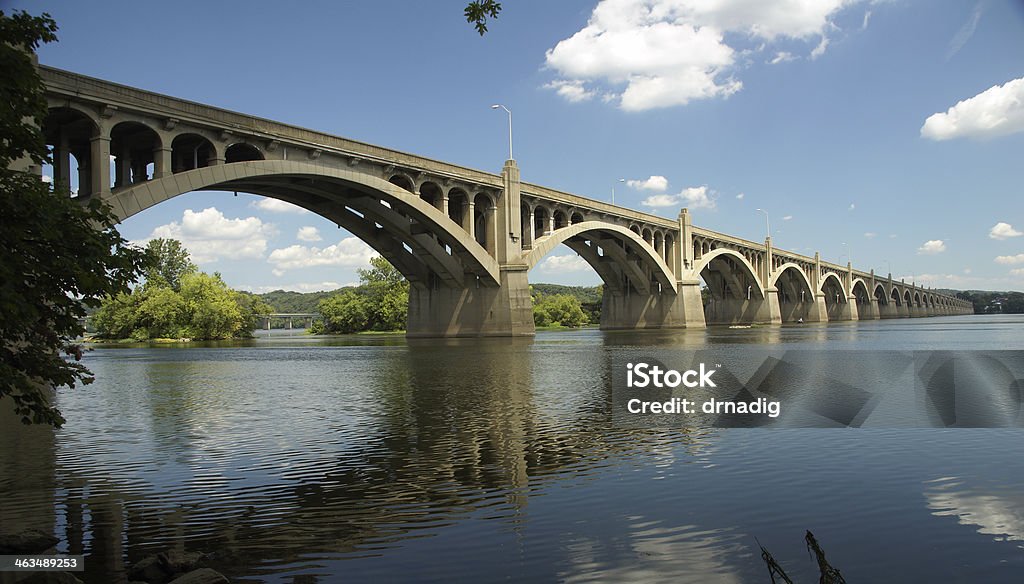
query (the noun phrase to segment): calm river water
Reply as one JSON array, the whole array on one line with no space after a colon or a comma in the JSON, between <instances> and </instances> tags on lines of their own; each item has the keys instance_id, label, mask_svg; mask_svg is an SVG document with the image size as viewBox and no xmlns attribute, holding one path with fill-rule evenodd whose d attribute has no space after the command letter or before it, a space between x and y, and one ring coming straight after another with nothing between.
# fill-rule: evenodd
<instances>
[{"instance_id":1,"label":"calm river water","mask_svg":"<svg viewBox=\"0 0 1024 584\"><path fill-rule=\"evenodd\" d=\"M757 542L766 547L797 582L817 582L818 572L803 543L810 529L848 582L1024 582L1024 431L1013 428L926 428L885 412L885 391L905 392L907 382L869 383L880 425L858 420L852 428L624 427L613 420L613 364L650 353L663 360L699 352L715 360L741 349L802 350L838 355L846 366L869 372L877 355L930 350L1024 350L1022 316L977 316L879 321L821 326L634 333L542 332L533 339L408 341L399 336L275 337L230 345L98 348L85 357L98 379L94 384L58 395L67 424L61 431L6 426L0 450L0 525L43 528L61 538L60 552L87 555L83 579L94 584L126 581L125 566L170 547L216 554L212 565L236 581L288 583L375 581L770 582Z\"/></svg>"}]
</instances>

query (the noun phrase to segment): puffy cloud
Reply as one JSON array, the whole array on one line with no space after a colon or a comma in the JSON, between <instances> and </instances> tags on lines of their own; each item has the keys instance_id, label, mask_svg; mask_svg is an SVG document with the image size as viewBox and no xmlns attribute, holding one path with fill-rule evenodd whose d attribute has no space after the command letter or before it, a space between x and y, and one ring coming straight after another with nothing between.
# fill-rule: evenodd
<instances>
[{"instance_id":1,"label":"puffy cloud","mask_svg":"<svg viewBox=\"0 0 1024 584\"><path fill-rule=\"evenodd\" d=\"M304 226L299 228L296 237L299 241L312 242L321 241L322 239L318 229L313 226Z\"/></svg>"},{"instance_id":2,"label":"puffy cloud","mask_svg":"<svg viewBox=\"0 0 1024 584\"><path fill-rule=\"evenodd\" d=\"M945 243L941 240L928 240L917 250L919 254L934 255L946 251Z\"/></svg>"},{"instance_id":3,"label":"puffy cloud","mask_svg":"<svg viewBox=\"0 0 1024 584\"><path fill-rule=\"evenodd\" d=\"M848 208L848 211L854 211L856 208L855 204L851 202Z\"/></svg>"},{"instance_id":4,"label":"puffy cloud","mask_svg":"<svg viewBox=\"0 0 1024 584\"><path fill-rule=\"evenodd\" d=\"M576 103L588 100L597 95L597 93L586 89L582 81L576 80L558 80L548 83L543 87L555 90L558 95L564 98L571 103Z\"/></svg>"},{"instance_id":5,"label":"puffy cloud","mask_svg":"<svg viewBox=\"0 0 1024 584\"><path fill-rule=\"evenodd\" d=\"M337 244L323 248L294 245L287 247L273 250L267 260L275 266L275 275L281 275L287 270L321 266L360 267L367 267L371 258L379 255L361 240L355 237L349 237L342 240Z\"/></svg>"},{"instance_id":6,"label":"puffy cloud","mask_svg":"<svg viewBox=\"0 0 1024 584\"><path fill-rule=\"evenodd\" d=\"M832 19L842 8L859 0L788 0L784 2L751 2L747 0L602 0L594 9L585 27L546 52L546 66L561 78L547 85L572 102L595 91L587 88L587 84L603 86L612 100L617 100L622 109L632 111L682 105L694 100L729 96L742 88L742 82L734 78L738 57L747 53L768 50L768 45L778 40L818 41L810 54L812 58L822 55L828 46L827 32L835 30ZM796 57L790 51L774 51L773 64ZM756 42L754 49L746 46Z\"/></svg>"},{"instance_id":7,"label":"puffy cloud","mask_svg":"<svg viewBox=\"0 0 1024 584\"><path fill-rule=\"evenodd\" d=\"M147 239L140 243L157 238L170 238L179 240L187 248L195 262L201 264L214 262L222 258L235 260L261 258L267 248L267 240L276 234L276 230L272 224L265 223L257 217L230 219L215 207L210 207L198 212L188 209L184 211L181 221L176 221L156 227Z\"/></svg>"},{"instance_id":8,"label":"puffy cloud","mask_svg":"<svg viewBox=\"0 0 1024 584\"><path fill-rule=\"evenodd\" d=\"M668 181L664 176L656 175L652 175L648 179L642 180L628 180L627 185L633 189L642 190L649 190L658 192L662 192L666 190L668 186Z\"/></svg>"},{"instance_id":9,"label":"puffy cloud","mask_svg":"<svg viewBox=\"0 0 1024 584\"><path fill-rule=\"evenodd\" d=\"M554 273L579 272L592 270L588 263L581 257L577 255L562 255L560 256L551 256L544 260L538 267L541 272Z\"/></svg>"},{"instance_id":10,"label":"puffy cloud","mask_svg":"<svg viewBox=\"0 0 1024 584\"><path fill-rule=\"evenodd\" d=\"M270 198L262 198L250 203L251 206L260 210L275 213L283 213L302 214L310 212L303 208L281 200Z\"/></svg>"},{"instance_id":11,"label":"puffy cloud","mask_svg":"<svg viewBox=\"0 0 1024 584\"><path fill-rule=\"evenodd\" d=\"M1024 254L1019 254L1011 256L998 256L993 260L997 263L1007 265L1011 265L1024 263Z\"/></svg>"},{"instance_id":12,"label":"puffy cloud","mask_svg":"<svg viewBox=\"0 0 1024 584\"><path fill-rule=\"evenodd\" d=\"M683 206L694 209L714 209L716 205L715 200L710 198L707 186L693 187L687 188L675 195L661 194L649 196L640 203L645 206L658 208L660 207Z\"/></svg>"},{"instance_id":13,"label":"puffy cloud","mask_svg":"<svg viewBox=\"0 0 1024 584\"><path fill-rule=\"evenodd\" d=\"M999 222L991 228L989 234L990 238L999 240L1003 240L1024 235L1023 233L1014 229L1010 224L1003 222Z\"/></svg>"},{"instance_id":14,"label":"puffy cloud","mask_svg":"<svg viewBox=\"0 0 1024 584\"><path fill-rule=\"evenodd\" d=\"M975 96L959 102L948 109L945 113L939 112L928 117L920 131L922 137L934 140L946 140L959 137L978 138L987 138L1011 134L1024 131L1024 78L1019 78L998 86L994 86Z\"/></svg>"}]
</instances>

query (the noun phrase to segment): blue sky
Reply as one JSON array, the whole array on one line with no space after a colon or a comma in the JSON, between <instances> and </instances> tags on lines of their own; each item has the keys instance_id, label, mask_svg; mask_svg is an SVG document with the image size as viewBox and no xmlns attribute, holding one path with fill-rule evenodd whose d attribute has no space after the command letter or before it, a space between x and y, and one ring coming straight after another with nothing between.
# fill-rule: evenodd
<instances>
[{"instance_id":1,"label":"blue sky","mask_svg":"<svg viewBox=\"0 0 1024 584\"><path fill-rule=\"evenodd\" d=\"M49 11L58 22L60 41L39 51L43 64L497 173L507 155L506 117L488 106L502 102L514 111L515 152L524 180L607 201L614 186L617 203L669 217L689 205L695 224L754 240L764 239L767 209L775 246L844 263L851 254L855 265L940 287L1024 290L1024 163L1024 3L1016 1L792 0L772 4L733 0L626 0L541 2L509 0L483 39L461 17L465 1L365 2L267 3L176 2L172 5L129 2L3 3L34 12ZM259 204L260 197L193 192L132 217L120 227L124 236L137 241L156 235L181 235L206 271L220 271L231 286L255 290L328 288L357 281L356 270L370 255L364 245L319 217ZM531 281L595 285L599 277L564 247L530 273Z\"/></svg>"}]
</instances>

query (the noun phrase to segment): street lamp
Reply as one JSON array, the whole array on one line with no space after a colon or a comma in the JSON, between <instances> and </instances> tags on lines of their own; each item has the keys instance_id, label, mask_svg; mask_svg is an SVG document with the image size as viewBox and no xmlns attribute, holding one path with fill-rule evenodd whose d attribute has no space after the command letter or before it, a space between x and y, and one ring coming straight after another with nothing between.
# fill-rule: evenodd
<instances>
[{"instance_id":1,"label":"street lamp","mask_svg":"<svg viewBox=\"0 0 1024 584\"><path fill-rule=\"evenodd\" d=\"M755 211L761 212L765 214L766 222L767 237L770 239L771 235L769 219L769 216L767 211L760 208L759 208Z\"/></svg>"},{"instance_id":2,"label":"street lamp","mask_svg":"<svg viewBox=\"0 0 1024 584\"><path fill-rule=\"evenodd\" d=\"M613 183L611 191L611 204L614 205L615 203L615 187L614 183ZM620 178L617 182L625 183L625 179L624 178Z\"/></svg>"},{"instance_id":3,"label":"street lamp","mask_svg":"<svg viewBox=\"0 0 1024 584\"><path fill-rule=\"evenodd\" d=\"M512 112L508 108L503 105L499 104L495 104L491 106L491 109L496 109L500 108L506 111L508 115L509 135L509 160L514 160L513 154L512 143Z\"/></svg>"}]
</instances>

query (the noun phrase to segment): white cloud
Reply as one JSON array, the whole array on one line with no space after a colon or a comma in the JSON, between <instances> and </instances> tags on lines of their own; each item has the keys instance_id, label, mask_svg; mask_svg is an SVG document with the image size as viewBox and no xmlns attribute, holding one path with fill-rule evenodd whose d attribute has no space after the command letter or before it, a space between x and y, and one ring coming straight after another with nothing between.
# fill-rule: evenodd
<instances>
[{"instance_id":1,"label":"white cloud","mask_svg":"<svg viewBox=\"0 0 1024 584\"><path fill-rule=\"evenodd\" d=\"M1014 268L1009 271L1010 275L1017 276L1024 276L1024 268Z\"/></svg>"},{"instance_id":2,"label":"white cloud","mask_svg":"<svg viewBox=\"0 0 1024 584\"><path fill-rule=\"evenodd\" d=\"M575 255L563 255L559 256L551 256L544 260L538 267L541 272L558 273L588 271L592 270L588 263L582 257Z\"/></svg>"},{"instance_id":3,"label":"white cloud","mask_svg":"<svg viewBox=\"0 0 1024 584\"><path fill-rule=\"evenodd\" d=\"M797 58L790 52L786 51L779 51L771 60L767 62L772 65L792 61Z\"/></svg>"},{"instance_id":4,"label":"white cloud","mask_svg":"<svg viewBox=\"0 0 1024 584\"><path fill-rule=\"evenodd\" d=\"M945 243L941 240L928 240L917 250L919 254L933 255L946 251Z\"/></svg>"},{"instance_id":5,"label":"white cloud","mask_svg":"<svg viewBox=\"0 0 1024 584\"><path fill-rule=\"evenodd\" d=\"M741 200L743 200L745 197L745 193L740 193L736 195L736 199Z\"/></svg>"},{"instance_id":6,"label":"white cloud","mask_svg":"<svg viewBox=\"0 0 1024 584\"><path fill-rule=\"evenodd\" d=\"M876 238L877 234L878 233L872 232L866 232L863 234L865 238L870 239Z\"/></svg>"},{"instance_id":7,"label":"white cloud","mask_svg":"<svg viewBox=\"0 0 1024 584\"><path fill-rule=\"evenodd\" d=\"M1003 240L1024 235L1023 233L1014 229L1010 224L1003 222L999 222L990 229L989 236L992 239Z\"/></svg>"},{"instance_id":8,"label":"white cloud","mask_svg":"<svg viewBox=\"0 0 1024 584\"><path fill-rule=\"evenodd\" d=\"M959 137L978 138L987 138L1011 134L1024 131L1024 77L1007 82L1000 86L994 86L971 98L959 102L944 112L936 113L927 118L920 131L922 137L934 140L946 140Z\"/></svg>"},{"instance_id":9,"label":"white cloud","mask_svg":"<svg viewBox=\"0 0 1024 584\"><path fill-rule=\"evenodd\" d=\"M262 198L250 203L251 206L260 210L275 213L285 213L302 214L310 212L303 208L281 200L270 198Z\"/></svg>"},{"instance_id":10,"label":"white cloud","mask_svg":"<svg viewBox=\"0 0 1024 584\"><path fill-rule=\"evenodd\" d=\"M47 183L51 183L54 181L53 180L52 176L47 175L43 175L41 178L42 182Z\"/></svg>"},{"instance_id":11,"label":"white cloud","mask_svg":"<svg viewBox=\"0 0 1024 584\"><path fill-rule=\"evenodd\" d=\"M787 216L783 216L782 219L784 221L789 221L793 219L793 216L791 215L785 215Z\"/></svg>"},{"instance_id":12,"label":"white cloud","mask_svg":"<svg viewBox=\"0 0 1024 584\"><path fill-rule=\"evenodd\" d=\"M264 285L258 286L246 285L238 286L239 289L258 294L271 292L279 290L299 292L309 292L332 291L342 287L357 286L359 283L350 283L344 284L331 281L326 281L322 282L304 282L273 285Z\"/></svg>"},{"instance_id":13,"label":"white cloud","mask_svg":"<svg viewBox=\"0 0 1024 584\"><path fill-rule=\"evenodd\" d=\"M872 15L872 11L871 10L867 10L864 15L861 30L865 30L868 27L870 19Z\"/></svg>"},{"instance_id":14,"label":"white cloud","mask_svg":"<svg viewBox=\"0 0 1024 584\"><path fill-rule=\"evenodd\" d=\"M830 41L828 37L822 36L820 43L811 51L810 56L812 60L815 60L823 55L827 49Z\"/></svg>"},{"instance_id":15,"label":"white cloud","mask_svg":"<svg viewBox=\"0 0 1024 584\"><path fill-rule=\"evenodd\" d=\"M997 263L1007 265L1011 265L1024 263L1024 253L1011 256L998 256L993 260Z\"/></svg>"},{"instance_id":16,"label":"white cloud","mask_svg":"<svg viewBox=\"0 0 1024 584\"><path fill-rule=\"evenodd\" d=\"M286 270L297 269L319 266L367 267L371 258L379 255L371 248L357 237L347 237L336 244L323 248L294 245L287 247L273 250L267 260L275 266L275 274L282 273Z\"/></svg>"},{"instance_id":17,"label":"white cloud","mask_svg":"<svg viewBox=\"0 0 1024 584\"><path fill-rule=\"evenodd\" d=\"M656 175L652 175L648 179L642 180L628 180L627 185L631 188L639 190L649 190L658 192L662 192L666 190L668 186L668 181L664 176Z\"/></svg>"},{"instance_id":18,"label":"white cloud","mask_svg":"<svg viewBox=\"0 0 1024 584\"><path fill-rule=\"evenodd\" d=\"M313 226L304 226L299 228L296 237L299 241L312 242L321 241L322 239L318 229Z\"/></svg>"},{"instance_id":19,"label":"white cloud","mask_svg":"<svg viewBox=\"0 0 1024 584\"><path fill-rule=\"evenodd\" d=\"M272 224L264 223L257 217L230 219L213 206L198 212L189 209L185 210L180 222L175 221L155 228L147 239L139 243L158 238L171 238L179 240L188 250L194 261L199 264L211 263L221 259L252 259L262 257L266 249L268 239L276 234L276 230Z\"/></svg>"},{"instance_id":20,"label":"white cloud","mask_svg":"<svg viewBox=\"0 0 1024 584\"><path fill-rule=\"evenodd\" d=\"M597 95L597 92L586 89L582 81L576 80L557 80L546 84L544 87L555 90L558 95L564 98L571 103L576 103L588 100Z\"/></svg>"},{"instance_id":21,"label":"white cloud","mask_svg":"<svg viewBox=\"0 0 1024 584\"><path fill-rule=\"evenodd\" d=\"M849 208L848 206L848 211L852 211L855 210L856 207L854 203L850 203Z\"/></svg>"},{"instance_id":22,"label":"white cloud","mask_svg":"<svg viewBox=\"0 0 1024 584\"><path fill-rule=\"evenodd\" d=\"M560 77L547 85L572 102L595 91L587 86L599 86L623 109L629 111L684 105L693 100L726 97L742 89L742 82L735 78L738 57L753 52L766 51L776 41L785 40L789 49L793 41L818 42L810 56L819 57L829 45L825 32L835 29L831 19L844 7L859 0L789 0L785 2L752 2L748 0L721 0L714 2L695 0L602 0L594 9L585 27L546 52L546 66ZM788 59L792 52L773 50L775 63Z\"/></svg>"},{"instance_id":23,"label":"white cloud","mask_svg":"<svg viewBox=\"0 0 1024 584\"><path fill-rule=\"evenodd\" d=\"M714 200L709 197L707 185L699 187L691 187L687 188L675 195L663 194L653 195L643 200L640 204L649 207L669 207L679 205L694 209L714 209L716 205Z\"/></svg>"},{"instance_id":24,"label":"white cloud","mask_svg":"<svg viewBox=\"0 0 1024 584\"><path fill-rule=\"evenodd\" d=\"M966 21L951 41L946 57L947 60L951 58L964 47L974 34L976 30L984 9L984 3L978 2L975 6L967 22Z\"/></svg>"}]
</instances>

